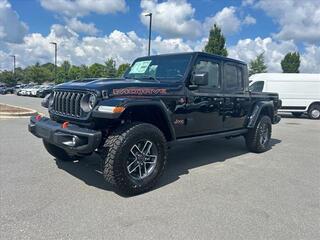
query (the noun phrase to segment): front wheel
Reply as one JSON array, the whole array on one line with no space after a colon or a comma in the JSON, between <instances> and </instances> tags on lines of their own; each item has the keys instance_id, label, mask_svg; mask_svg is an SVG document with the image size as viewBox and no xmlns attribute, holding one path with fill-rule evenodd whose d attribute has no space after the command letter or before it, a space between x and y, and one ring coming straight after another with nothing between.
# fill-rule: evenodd
<instances>
[{"instance_id":1,"label":"front wheel","mask_svg":"<svg viewBox=\"0 0 320 240\"><path fill-rule=\"evenodd\" d=\"M316 104L313 104L310 108L308 112L309 118L312 119L320 119L320 105Z\"/></svg>"},{"instance_id":2,"label":"front wheel","mask_svg":"<svg viewBox=\"0 0 320 240\"><path fill-rule=\"evenodd\" d=\"M103 171L105 180L114 185L123 193L130 195L138 194L149 190L154 186L162 174L165 167L167 156L166 140L163 134L158 128L153 125L145 123L131 123L120 127L110 134L102 148L98 150L104 162L104 167Z\"/></svg>"},{"instance_id":3,"label":"front wheel","mask_svg":"<svg viewBox=\"0 0 320 240\"><path fill-rule=\"evenodd\" d=\"M267 151L269 147L271 137L272 127L271 120L269 116L263 115L261 116L260 116L254 128L250 129L249 130L247 134L245 136L246 144L249 150L256 153L261 153Z\"/></svg>"}]
</instances>

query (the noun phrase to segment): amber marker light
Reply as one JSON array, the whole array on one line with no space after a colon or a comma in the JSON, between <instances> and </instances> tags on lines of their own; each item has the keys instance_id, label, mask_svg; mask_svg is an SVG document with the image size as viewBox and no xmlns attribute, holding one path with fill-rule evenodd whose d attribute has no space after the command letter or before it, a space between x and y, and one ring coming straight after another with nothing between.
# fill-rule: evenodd
<instances>
[{"instance_id":1,"label":"amber marker light","mask_svg":"<svg viewBox=\"0 0 320 240\"><path fill-rule=\"evenodd\" d=\"M116 107L113 109L113 113L121 113L126 109L123 107Z\"/></svg>"},{"instance_id":2,"label":"amber marker light","mask_svg":"<svg viewBox=\"0 0 320 240\"><path fill-rule=\"evenodd\" d=\"M122 113L125 109L125 107L117 106L118 107L110 106L100 106L98 109L98 111L108 113Z\"/></svg>"}]
</instances>

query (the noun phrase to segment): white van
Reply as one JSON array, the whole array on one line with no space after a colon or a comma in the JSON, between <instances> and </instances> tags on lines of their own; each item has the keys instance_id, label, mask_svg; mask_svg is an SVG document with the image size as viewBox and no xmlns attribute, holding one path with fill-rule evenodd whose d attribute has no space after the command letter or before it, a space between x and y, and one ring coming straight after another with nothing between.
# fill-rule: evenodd
<instances>
[{"instance_id":1,"label":"white van","mask_svg":"<svg viewBox=\"0 0 320 240\"><path fill-rule=\"evenodd\" d=\"M282 106L279 112L291 112L294 116L298 117L302 115L303 113L307 113L311 119L320 119L320 74L284 73L261 73L252 75L249 79L250 83L249 89L253 92L275 92L279 94L279 97L282 101Z\"/></svg>"}]
</instances>

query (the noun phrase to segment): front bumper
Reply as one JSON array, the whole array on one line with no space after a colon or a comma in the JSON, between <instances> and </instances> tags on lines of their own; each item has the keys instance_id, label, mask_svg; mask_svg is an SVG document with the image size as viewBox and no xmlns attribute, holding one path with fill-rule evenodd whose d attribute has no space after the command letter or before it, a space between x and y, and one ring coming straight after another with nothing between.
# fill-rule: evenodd
<instances>
[{"instance_id":1,"label":"front bumper","mask_svg":"<svg viewBox=\"0 0 320 240\"><path fill-rule=\"evenodd\" d=\"M62 125L45 117L41 117L38 121L35 116L30 117L30 122L28 126L29 131L34 135L45 140L50 143L66 150L71 153L84 154L88 154L93 152L99 145L101 141L102 135L100 131L84 128L78 126L73 124L69 124L66 128L62 128Z\"/></svg>"}]
</instances>

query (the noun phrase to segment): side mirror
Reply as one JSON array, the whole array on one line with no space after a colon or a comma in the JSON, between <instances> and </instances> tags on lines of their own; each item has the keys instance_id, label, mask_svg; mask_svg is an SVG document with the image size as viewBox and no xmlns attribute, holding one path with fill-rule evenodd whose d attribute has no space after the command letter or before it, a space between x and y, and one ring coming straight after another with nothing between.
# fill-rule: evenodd
<instances>
[{"instance_id":1,"label":"side mirror","mask_svg":"<svg viewBox=\"0 0 320 240\"><path fill-rule=\"evenodd\" d=\"M205 72L201 73L194 73L193 78L193 82L195 85L202 86L208 85L208 72Z\"/></svg>"}]
</instances>

